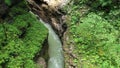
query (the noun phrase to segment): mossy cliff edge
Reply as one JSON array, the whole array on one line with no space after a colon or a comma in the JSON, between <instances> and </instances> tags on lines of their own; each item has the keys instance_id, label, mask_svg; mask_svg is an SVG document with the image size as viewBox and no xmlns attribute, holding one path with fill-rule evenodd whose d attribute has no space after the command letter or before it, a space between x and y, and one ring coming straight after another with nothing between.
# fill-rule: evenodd
<instances>
[{"instance_id":1,"label":"mossy cliff edge","mask_svg":"<svg viewBox=\"0 0 120 68\"><path fill-rule=\"evenodd\" d=\"M28 11L28 6L27 8L26 2L22 1L20 2L16 5L17 4L13 4L16 6L10 6L10 5L7 1L8 5L8 13L5 13L4 16L1 16L0 23L0 68L37 68L34 66L36 66L33 60L33 59L37 53L41 50L42 44L47 37L47 33L48 33L47 29L43 26L37 18Z\"/></svg>"}]
</instances>

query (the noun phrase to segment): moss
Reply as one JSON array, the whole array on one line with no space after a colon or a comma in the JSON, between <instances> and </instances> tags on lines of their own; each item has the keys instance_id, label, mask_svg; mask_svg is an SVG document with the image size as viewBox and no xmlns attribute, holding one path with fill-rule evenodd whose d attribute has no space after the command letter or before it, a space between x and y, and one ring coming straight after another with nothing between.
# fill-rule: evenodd
<instances>
[{"instance_id":1,"label":"moss","mask_svg":"<svg viewBox=\"0 0 120 68\"><path fill-rule=\"evenodd\" d=\"M34 58L36 53L40 51L42 46L43 41L46 39L47 35L47 33L48 33L46 28L45 28L43 24L42 25L38 19L37 21L37 19L33 14L29 13L27 7L24 6L26 5L22 3L21 5L21 3L17 5L16 6L11 8L9 13L10 19L8 16L8 18L4 23L0 23L0 66L7 68L35 68L35 63L33 62L33 58ZM9 19L11 20L8 20Z\"/></svg>"}]
</instances>

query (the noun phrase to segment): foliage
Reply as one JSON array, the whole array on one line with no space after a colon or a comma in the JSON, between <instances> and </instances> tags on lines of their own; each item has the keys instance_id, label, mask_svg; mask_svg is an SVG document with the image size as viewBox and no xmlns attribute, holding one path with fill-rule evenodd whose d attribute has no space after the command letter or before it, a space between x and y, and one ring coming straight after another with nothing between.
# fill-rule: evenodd
<instances>
[{"instance_id":1,"label":"foliage","mask_svg":"<svg viewBox=\"0 0 120 68\"><path fill-rule=\"evenodd\" d=\"M116 30L120 31L120 17L119 19L120 15L120 11L119 13L120 9L114 9L116 10L111 10L109 14L106 16L105 17L108 21L109 19L110 24L113 25Z\"/></svg>"},{"instance_id":2,"label":"foliage","mask_svg":"<svg viewBox=\"0 0 120 68\"><path fill-rule=\"evenodd\" d=\"M82 5L86 5L90 7L92 11L101 10L108 12L112 9L116 9L115 8L119 9L120 7L119 3L120 5L120 1L118 0L75 0L74 2L73 0L73 5L71 6L78 7L77 9L80 9L78 8Z\"/></svg>"},{"instance_id":3,"label":"foliage","mask_svg":"<svg viewBox=\"0 0 120 68\"><path fill-rule=\"evenodd\" d=\"M120 2L117 0L73 0L75 1L71 1L68 6L65 6L64 10L65 10L67 14L69 19L67 20L67 24L69 27L68 26L68 31L67 35L69 35L68 41L65 43L68 44L68 47L72 47L74 48L73 52L75 56L76 55L73 61L76 68L120 68L120 49L119 51L120 45L120 4L119 6ZM66 68L67 68L67 64L66 63ZM70 60L68 59L66 58L66 60Z\"/></svg>"},{"instance_id":4,"label":"foliage","mask_svg":"<svg viewBox=\"0 0 120 68\"><path fill-rule=\"evenodd\" d=\"M93 4L93 6L97 6L98 8L99 4L101 6L105 6L109 5L114 1L110 0L91 0L93 1L85 0L79 0L81 4L82 3L83 5L83 3L87 4L85 3L89 4Z\"/></svg>"},{"instance_id":5,"label":"foliage","mask_svg":"<svg viewBox=\"0 0 120 68\"><path fill-rule=\"evenodd\" d=\"M47 31L45 27L39 22L35 16L28 12L26 8L23 8L26 6L22 3L21 3L16 6L11 8L10 12L9 13L10 19L12 20L6 19L6 21L2 23L0 23L0 67L9 68L35 68L35 63L34 65L33 59L35 56L35 54L41 50L42 44L47 35Z\"/></svg>"},{"instance_id":6,"label":"foliage","mask_svg":"<svg viewBox=\"0 0 120 68\"><path fill-rule=\"evenodd\" d=\"M92 1L88 0L78 0L78 3L82 4L86 4L91 6L92 7L97 7L95 8L99 7L103 7L107 6L111 7L114 6L118 6L119 2L118 0L90 0ZM77 3L76 0L75 3Z\"/></svg>"},{"instance_id":7,"label":"foliage","mask_svg":"<svg viewBox=\"0 0 120 68\"><path fill-rule=\"evenodd\" d=\"M25 7L27 4L27 1L25 0L3 0L6 5L6 6L11 7L22 2L22 4L23 4L25 5L21 5ZM26 4L26 5L24 4L25 2Z\"/></svg>"},{"instance_id":8,"label":"foliage","mask_svg":"<svg viewBox=\"0 0 120 68\"><path fill-rule=\"evenodd\" d=\"M10 6L12 2L11 0L5 0L5 3Z\"/></svg>"},{"instance_id":9,"label":"foliage","mask_svg":"<svg viewBox=\"0 0 120 68\"><path fill-rule=\"evenodd\" d=\"M78 25L76 26L74 23L74 27L71 27L71 31L70 29L73 39L76 50L74 51L79 55L77 56L81 57L79 60L79 57L77 61L81 61L80 63L83 62L82 65L83 63L83 68L89 68L91 66L95 68L119 68L120 66L118 59L119 60L120 58L119 52L120 53L119 47L120 49L120 44L116 42L119 42L115 40L117 40L119 36L119 32L116 30L115 29L108 21L102 18L94 13L90 13L85 17L81 18L81 23ZM76 62L78 65L79 63L80 62ZM73 20L74 22L74 19Z\"/></svg>"}]
</instances>

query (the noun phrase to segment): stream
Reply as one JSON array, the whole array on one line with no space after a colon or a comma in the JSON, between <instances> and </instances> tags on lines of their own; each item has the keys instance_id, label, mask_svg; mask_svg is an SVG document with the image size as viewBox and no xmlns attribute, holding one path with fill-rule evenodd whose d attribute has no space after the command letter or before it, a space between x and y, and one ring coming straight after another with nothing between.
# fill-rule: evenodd
<instances>
[{"instance_id":1,"label":"stream","mask_svg":"<svg viewBox=\"0 0 120 68\"><path fill-rule=\"evenodd\" d=\"M48 40L49 50L48 51L49 55L48 68L64 68L64 57L63 53L62 44L59 38L59 37L54 31L51 26L52 25L48 25L50 24L43 22L41 19L40 22L44 24L44 25L49 31Z\"/></svg>"}]
</instances>

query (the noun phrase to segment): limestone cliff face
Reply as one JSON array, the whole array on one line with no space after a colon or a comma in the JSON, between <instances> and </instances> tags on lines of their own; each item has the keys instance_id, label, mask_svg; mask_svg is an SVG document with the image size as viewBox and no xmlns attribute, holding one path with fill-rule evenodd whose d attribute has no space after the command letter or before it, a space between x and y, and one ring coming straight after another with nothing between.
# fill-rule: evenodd
<instances>
[{"instance_id":1,"label":"limestone cliff face","mask_svg":"<svg viewBox=\"0 0 120 68\"><path fill-rule=\"evenodd\" d=\"M51 7L55 9L61 8L69 2L69 0L42 0L45 2Z\"/></svg>"}]
</instances>

